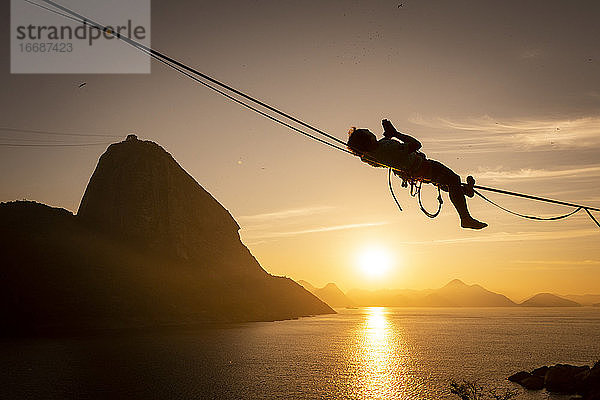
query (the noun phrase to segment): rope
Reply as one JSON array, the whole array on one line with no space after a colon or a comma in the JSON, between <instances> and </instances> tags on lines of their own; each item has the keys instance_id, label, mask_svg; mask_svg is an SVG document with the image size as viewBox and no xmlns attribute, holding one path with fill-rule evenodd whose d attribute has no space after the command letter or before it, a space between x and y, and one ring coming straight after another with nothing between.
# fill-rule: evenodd
<instances>
[{"instance_id":1,"label":"rope","mask_svg":"<svg viewBox=\"0 0 600 400\"><path fill-rule=\"evenodd\" d=\"M90 133L89 134L83 133L70 133L53 131L37 130L24 129L7 127L0 127L0 131L37 134L43 135L60 136L90 137L113 138L117 138L122 137L117 135L104 134Z\"/></svg>"},{"instance_id":2,"label":"rope","mask_svg":"<svg viewBox=\"0 0 600 400\"><path fill-rule=\"evenodd\" d=\"M413 197L418 196L418 202L421 210L424 214L430 218L436 218L440 214L443 202L441 194L440 188L441 187L437 186L438 192L438 208L435 213L431 213L427 210L425 208L422 203L421 195L422 181L415 182L411 180L411 196ZM393 189L392 182L392 169L388 169L388 186L393 199L401 212L402 208L399 203Z\"/></svg>"},{"instance_id":3,"label":"rope","mask_svg":"<svg viewBox=\"0 0 600 400\"><path fill-rule=\"evenodd\" d=\"M346 148L347 144L338 138L306 123L234 88L213 78L166 55L144 45L124 35L117 34L113 36L122 40L136 49L208 88L241 105L271 120L295 131L314 140L349 154L354 154ZM340 144L345 147L337 146L297 128L250 105L201 80L192 74L195 74L217 85L280 115L312 130ZM108 28L51 0L39 0L45 3L49 4L65 12L65 13L43 6L30 0L24 0L31 4L42 8L75 21L86 24L96 29L106 32ZM395 171L402 172L401 170L384 164L376 160L363 157L374 164L386 168L391 168Z\"/></svg>"},{"instance_id":4,"label":"rope","mask_svg":"<svg viewBox=\"0 0 600 400\"><path fill-rule=\"evenodd\" d=\"M45 6L37 3L30 0L22 0L30 4L59 15L71 20L79 23L83 22L83 21L77 18L75 18L70 15L66 14Z\"/></svg>"},{"instance_id":5,"label":"rope","mask_svg":"<svg viewBox=\"0 0 600 400\"><path fill-rule=\"evenodd\" d=\"M588 215L599 228L600 228L600 224L594 217L591 213L588 208L584 208L584 209Z\"/></svg>"},{"instance_id":6,"label":"rope","mask_svg":"<svg viewBox=\"0 0 600 400\"><path fill-rule=\"evenodd\" d=\"M245 102L236 98L221 90L201 80L182 69L142 49L140 50L156 60L173 69L208 88L237 103L271 120L297 132L316 141L344 152L352 154L350 151L345 148L339 146L328 142L289 124L260 110Z\"/></svg>"},{"instance_id":7,"label":"rope","mask_svg":"<svg viewBox=\"0 0 600 400\"><path fill-rule=\"evenodd\" d=\"M282 111L264 102L184 64L164 54L142 44L124 35L112 33L114 37L120 39L158 61L233 101L275 122L287 127L312 139L346 153L354 154L347 149L347 145L344 141ZM500 206L476 192L482 198L508 212L525 218L543 220L552 220L565 218L583 209L600 228L600 223L591 215L590 210L600 211L596 208L513 192L479 186L475 186L474 188L546 202L576 207L575 211L565 215L548 219L515 213ZM64 12L62 13L29 0L23 0L29 3L70 19L87 24L106 33L108 28L51 0L39 0ZM198 78L198 76L224 89L315 132L341 145L339 146L317 137L266 113ZM401 171L393 167L383 164L376 160L372 160L374 164L388 168L388 183L393 197L397 205L401 209L393 190L391 183L391 171ZM422 211L428 215L435 215L427 212L421 205ZM441 192L438 197L441 209ZM420 204L421 203L419 186L418 192Z\"/></svg>"},{"instance_id":8,"label":"rope","mask_svg":"<svg viewBox=\"0 0 600 400\"><path fill-rule=\"evenodd\" d=\"M115 37L122 40L139 49L143 49L147 52L167 61L182 69L199 76L206 80L257 104L290 120L295 122L328 138L344 146L347 144L336 137L325 132L270 105L235 88L205 74L162 53L146 46L124 35L117 33ZM51 0L39 0L57 8L77 19L105 32L109 29L108 28Z\"/></svg>"},{"instance_id":9,"label":"rope","mask_svg":"<svg viewBox=\"0 0 600 400\"><path fill-rule=\"evenodd\" d=\"M13 143L0 143L0 147L82 147L102 145L105 146L112 144L109 142L99 142L97 143L61 143L63 144L57 143L58 144L42 143L35 144L23 143L19 144Z\"/></svg>"},{"instance_id":10,"label":"rope","mask_svg":"<svg viewBox=\"0 0 600 400\"><path fill-rule=\"evenodd\" d=\"M419 183L418 188L418 202L421 210L427 217L432 218L432 219L437 217L440 213L442 208L443 200L441 195L441 191L439 186L437 186L438 192L438 198L437 196L438 204L438 208L436 212L435 213L431 213L426 210L423 205L421 199L421 191L422 183Z\"/></svg>"},{"instance_id":11,"label":"rope","mask_svg":"<svg viewBox=\"0 0 600 400\"><path fill-rule=\"evenodd\" d=\"M111 142L97 142L103 139L117 138L120 136L105 134L97 134L91 133L87 134L79 133L71 133L52 131L36 130L7 127L0 127L0 147L78 147L98 146L102 145L106 146L111 144ZM81 138L86 138L89 140L95 140L96 142L92 142L75 143L68 141L66 137ZM13 135L14 132L21 133L32 134L26 137L22 137L25 135ZM31 135L37 136L41 135L46 137L40 138L31 137Z\"/></svg>"},{"instance_id":12,"label":"rope","mask_svg":"<svg viewBox=\"0 0 600 400\"><path fill-rule=\"evenodd\" d=\"M588 209L594 211L600 211L599 208L590 207L583 205L555 200L536 196L530 195L499 189L482 186L474 185L474 189L479 189L518 197L551 203L561 205L573 207L580 207Z\"/></svg>"},{"instance_id":13,"label":"rope","mask_svg":"<svg viewBox=\"0 0 600 400\"><path fill-rule=\"evenodd\" d=\"M391 195L397 206L400 211L403 211L401 206L400 206L399 202L396 197L393 189L391 176L392 174L392 170L390 167L388 170L388 184Z\"/></svg>"},{"instance_id":14,"label":"rope","mask_svg":"<svg viewBox=\"0 0 600 400\"><path fill-rule=\"evenodd\" d=\"M583 205L550 199L537 196L530 195L499 189L475 185L474 188L474 192L480 197L491 204L509 213L523 218L535 220L547 221L563 219L573 215L583 209L594 223L600 228L600 224L596 218L592 215L590 211L600 211L600 209ZM544 202L566 206L572 207L576 210L566 214L558 216L546 218L521 214L507 209L492 201L475 189L484 190L517 197Z\"/></svg>"},{"instance_id":15,"label":"rope","mask_svg":"<svg viewBox=\"0 0 600 400\"><path fill-rule=\"evenodd\" d=\"M233 101L269 119L316 141L352 155L350 151L343 147L335 145L304 131L268 114L249 104L236 98L212 85L201 80L187 71L192 71L198 75L215 82L221 86L270 109L272 107L264 105L264 103L249 96L244 95L240 92L205 75L183 64L125 36L123 35L117 37L124 40L128 44L161 63L169 67L200 84ZM92 27L100 30L105 31L107 28L63 7L51 1L41 0L76 16L76 17L60 12L28 0L24 1L80 23L86 23ZM317 131L329 137L334 138L337 142L346 145L343 141L323 132ZM278 113L287 117L286 113ZM297 119L288 117L295 121Z\"/></svg>"},{"instance_id":16,"label":"rope","mask_svg":"<svg viewBox=\"0 0 600 400\"><path fill-rule=\"evenodd\" d=\"M535 220L546 221L558 220L566 218L578 212L583 209L585 209L595 222L595 219L591 215L588 210L581 206L570 212L569 213L557 216L545 218L544 217L532 216L518 213L508 209L500 205L489 199L478 191L474 190L475 194L476 194L483 199L491 204L504 211L516 216L523 218ZM599 223L596 221L597 225Z\"/></svg>"}]
</instances>

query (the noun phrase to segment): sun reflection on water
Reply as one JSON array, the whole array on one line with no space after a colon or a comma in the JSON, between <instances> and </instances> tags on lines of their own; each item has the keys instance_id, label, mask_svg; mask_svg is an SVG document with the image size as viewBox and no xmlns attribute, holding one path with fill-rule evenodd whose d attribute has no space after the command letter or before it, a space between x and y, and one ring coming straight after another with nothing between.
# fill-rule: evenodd
<instances>
[{"instance_id":1,"label":"sun reflection on water","mask_svg":"<svg viewBox=\"0 0 600 400\"><path fill-rule=\"evenodd\" d=\"M352 371L349 375L352 397L363 399L400 399L404 400L425 398L422 389L423 382L419 382L415 377L415 373L418 366L412 353L411 347L407 342L403 328L398 324L393 324L388 316L388 310L383 307L372 307L366 309L364 322L355 334L355 346L351 349L350 366Z\"/></svg>"}]
</instances>

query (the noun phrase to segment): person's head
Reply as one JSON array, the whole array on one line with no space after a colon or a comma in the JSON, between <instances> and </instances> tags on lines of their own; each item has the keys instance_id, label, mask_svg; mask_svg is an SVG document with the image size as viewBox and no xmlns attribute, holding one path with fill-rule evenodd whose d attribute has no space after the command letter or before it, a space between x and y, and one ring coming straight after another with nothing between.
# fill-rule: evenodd
<instances>
[{"instance_id":1,"label":"person's head","mask_svg":"<svg viewBox=\"0 0 600 400\"><path fill-rule=\"evenodd\" d=\"M354 154L358 156L361 156L368 152L374 150L377 146L377 140L375 135L367 129L358 129L353 127L348 131L349 136L347 144L347 148Z\"/></svg>"}]
</instances>

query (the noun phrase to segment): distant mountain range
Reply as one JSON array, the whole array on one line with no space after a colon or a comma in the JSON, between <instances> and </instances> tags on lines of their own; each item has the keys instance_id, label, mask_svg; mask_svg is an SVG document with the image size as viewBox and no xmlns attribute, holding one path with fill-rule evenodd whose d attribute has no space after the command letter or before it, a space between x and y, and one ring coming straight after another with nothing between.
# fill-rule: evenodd
<instances>
[{"instance_id":1,"label":"distant mountain range","mask_svg":"<svg viewBox=\"0 0 600 400\"><path fill-rule=\"evenodd\" d=\"M350 290L345 294L332 282L322 288L317 288L305 281L298 281L301 285L332 307L338 307L351 305L360 306L422 307L515 307L519 306L528 307L578 307L582 304L570 299L549 293L540 293L520 303L515 303L504 295L490 291L477 284L468 285L458 279L454 279L444 286L438 289L412 290L401 289L395 290L388 289L371 291L356 289ZM588 301L596 299L595 295L586 295L585 299ZM591 301L585 305L592 305Z\"/></svg>"},{"instance_id":2,"label":"distant mountain range","mask_svg":"<svg viewBox=\"0 0 600 400\"><path fill-rule=\"evenodd\" d=\"M350 307L354 306L354 302L347 297L334 283L329 283L322 288L318 288L305 281L301 280L298 283L321 300L328 304L329 306L334 307Z\"/></svg>"},{"instance_id":3,"label":"distant mountain range","mask_svg":"<svg viewBox=\"0 0 600 400\"><path fill-rule=\"evenodd\" d=\"M560 295L560 297L580 303L582 305L586 306L590 306L596 304L600 304L600 295L596 294L573 295L572 294L568 295Z\"/></svg>"},{"instance_id":4,"label":"distant mountain range","mask_svg":"<svg viewBox=\"0 0 600 400\"><path fill-rule=\"evenodd\" d=\"M439 289L418 291L414 290L401 290L395 291L391 290L375 291L353 290L348 293L348 297L359 305L372 306L395 306L418 307L508 307L517 305L507 297L503 295L492 292L478 285L467 285L460 280L455 279Z\"/></svg>"}]
</instances>

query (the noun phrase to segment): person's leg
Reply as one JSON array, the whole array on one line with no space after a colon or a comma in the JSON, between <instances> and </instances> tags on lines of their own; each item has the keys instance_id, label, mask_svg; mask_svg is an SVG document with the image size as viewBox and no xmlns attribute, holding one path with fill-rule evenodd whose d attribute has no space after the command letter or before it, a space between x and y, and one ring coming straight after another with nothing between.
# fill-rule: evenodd
<instances>
[{"instance_id":1,"label":"person's leg","mask_svg":"<svg viewBox=\"0 0 600 400\"><path fill-rule=\"evenodd\" d=\"M459 215L461 222L461 228L482 229L488 225L475 219L471 216L468 210L465 195L461 185L460 176L453 172L452 170L441 163L434 160L430 160L431 166L431 174L430 178L433 183L444 186L446 187L451 201L456 210Z\"/></svg>"}]
</instances>

